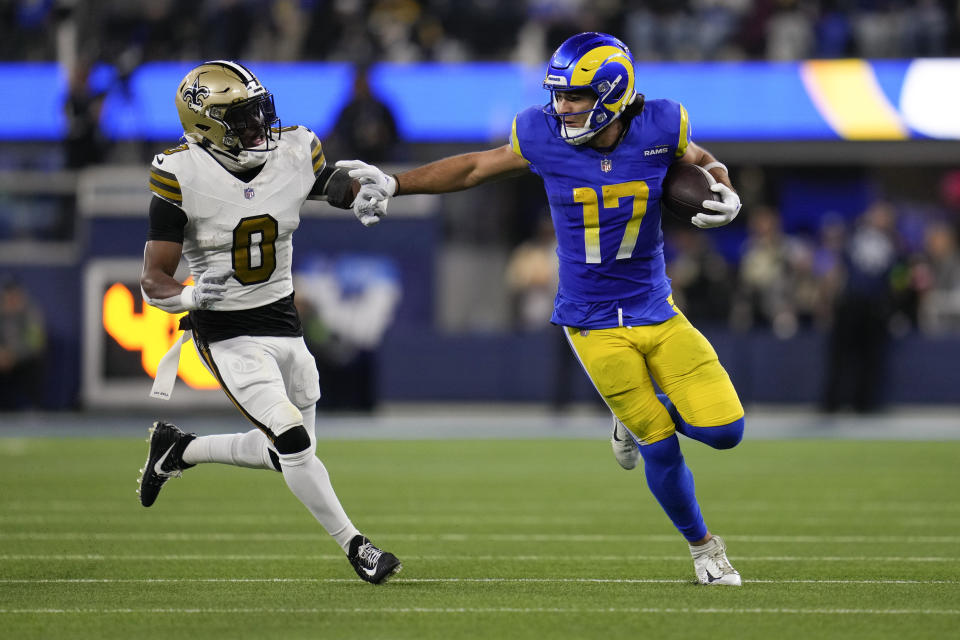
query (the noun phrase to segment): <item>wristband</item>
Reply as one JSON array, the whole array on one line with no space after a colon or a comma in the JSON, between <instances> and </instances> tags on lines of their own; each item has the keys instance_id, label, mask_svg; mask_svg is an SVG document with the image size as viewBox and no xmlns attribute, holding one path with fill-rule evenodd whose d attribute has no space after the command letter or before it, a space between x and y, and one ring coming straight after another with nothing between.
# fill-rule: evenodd
<instances>
[{"instance_id":1,"label":"wristband","mask_svg":"<svg viewBox=\"0 0 960 640\"><path fill-rule=\"evenodd\" d=\"M194 291L195 287L192 285L186 285L180 293L180 302L183 307L188 310L196 310L197 306L194 299Z\"/></svg>"},{"instance_id":2,"label":"wristband","mask_svg":"<svg viewBox=\"0 0 960 640\"><path fill-rule=\"evenodd\" d=\"M702 167L704 170L709 171L712 169L717 168L721 169L729 174L727 167L722 163L718 161L713 161Z\"/></svg>"},{"instance_id":3,"label":"wristband","mask_svg":"<svg viewBox=\"0 0 960 640\"><path fill-rule=\"evenodd\" d=\"M385 174L386 181L385 188L388 196L392 196L396 195L399 189L399 183L394 175Z\"/></svg>"}]
</instances>

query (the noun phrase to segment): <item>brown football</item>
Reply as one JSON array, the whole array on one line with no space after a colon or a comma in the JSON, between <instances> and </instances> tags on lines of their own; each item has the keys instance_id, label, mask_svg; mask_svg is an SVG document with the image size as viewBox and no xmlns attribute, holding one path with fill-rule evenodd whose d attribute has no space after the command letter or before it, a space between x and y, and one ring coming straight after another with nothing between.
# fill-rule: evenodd
<instances>
[{"instance_id":1,"label":"brown football","mask_svg":"<svg viewBox=\"0 0 960 640\"><path fill-rule=\"evenodd\" d=\"M663 180L663 194L660 202L666 210L676 217L689 223L691 218L704 210L702 202L706 200L722 201L720 195L710 190L711 185L717 182L708 172L698 165L682 162L674 162L669 168ZM707 209L706 213L713 213Z\"/></svg>"}]
</instances>

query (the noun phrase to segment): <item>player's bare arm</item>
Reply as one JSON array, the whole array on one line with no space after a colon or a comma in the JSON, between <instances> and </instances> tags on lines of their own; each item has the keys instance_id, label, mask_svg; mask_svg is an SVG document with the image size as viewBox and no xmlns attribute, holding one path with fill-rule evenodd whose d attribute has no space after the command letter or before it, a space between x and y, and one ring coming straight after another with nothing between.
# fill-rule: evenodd
<instances>
[{"instance_id":1,"label":"player's bare arm","mask_svg":"<svg viewBox=\"0 0 960 640\"><path fill-rule=\"evenodd\" d=\"M729 177L726 167L715 158L709 151L702 147L691 141L688 145L685 154L678 160L685 162L698 165L705 168L714 163L708 170L717 181L725 185L732 190L734 189Z\"/></svg>"},{"instance_id":2,"label":"player's bare arm","mask_svg":"<svg viewBox=\"0 0 960 640\"><path fill-rule=\"evenodd\" d=\"M396 175L397 187L394 195L422 193L430 194L445 193L463 190L491 181L522 175L530 170L528 162L514 152L509 144L489 150L452 156Z\"/></svg>"},{"instance_id":3,"label":"player's bare arm","mask_svg":"<svg viewBox=\"0 0 960 640\"><path fill-rule=\"evenodd\" d=\"M359 181L362 186L353 208L362 221L369 209L379 205L378 199L403 194L435 194L459 191L491 181L521 175L529 171L529 163L514 152L509 144L489 150L452 156L393 176L387 175L377 167L358 160L337 162L337 168L349 169L349 176Z\"/></svg>"},{"instance_id":4,"label":"player's bare arm","mask_svg":"<svg viewBox=\"0 0 960 640\"><path fill-rule=\"evenodd\" d=\"M182 251L182 243L150 239L145 246L143 267L140 282L145 301L149 304L172 313L198 309L206 309L224 298L226 287L224 283L234 272L229 269L211 269L201 274L194 285L183 285L174 277Z\"/></svg>"},{"instance_id":5,"label":"player's bare arm","mask_svg":"<svg viewBox=\"0 0 960 640\"><path fill-rule=\"evenodd\" d=\"M182 244L168 241L151 240L145 244L143 266L140 280L140 284L144 293L151 298L162 299L180 295L184 285L174 278L182 253Z\"/></svg>"}]
</instances>

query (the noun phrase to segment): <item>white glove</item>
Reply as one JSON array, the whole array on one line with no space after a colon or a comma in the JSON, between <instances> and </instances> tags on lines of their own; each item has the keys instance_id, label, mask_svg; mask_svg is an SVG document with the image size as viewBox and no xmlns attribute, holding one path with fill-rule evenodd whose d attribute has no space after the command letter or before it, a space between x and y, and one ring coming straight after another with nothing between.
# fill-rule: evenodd
<instances>
[{"instance_id":1,"label":"white glove","mask_svg":"<svg viewBox=\"0 0 960 640\"><path fill-rule=\"evenodd\" d=\"M691 223L702 229L718 227L728 224L735 219L741 209L741 203L738 195L727 186L718 182L710 187L712 191L721 194L722 202L707 200L702 203L703 208L718 212L718 214L709 214L701 212L691 218Z\"/></svg>"},{"instance_id":2,"label":"white glove","mask_svg":"<svg viewBox=\"0 0 960 640\"><path fill-rule=\"evenodd\" d=\"M353 203L352 207L356 216L364 226L369 227L379 223L382 217L386 215L389 197L383 189L373 184L362 184L360 190Z\"/></svg>"},{"instance_id":3,"label":"white glove","mask_svg":"<svg viewBox=\"0 0 960 640\"><path fill-rule=\"evenodd\" d=\"M218 269L214 268L203 273L197 280L195 284L186 286L181 293L181 303L188 310L207 309L215 303L224 299L227 286L223 283L235 273L232 269Z\"/></svg>"},{"instance_id":4,"label":"white glove","mask_svg":"<svg viewBox=\"0 0 960 640\"><path fill-rule=\"evenodd\" d=\"M358 180L362 185L373 185L378 187L384 192L386 197L395 195L397 184L395 178L385 173L375 166L363 162L359 160L342 160L335 163L337 168L342 168L349 169L348 174L351 178Z\"/></svg>"}]
</instances>

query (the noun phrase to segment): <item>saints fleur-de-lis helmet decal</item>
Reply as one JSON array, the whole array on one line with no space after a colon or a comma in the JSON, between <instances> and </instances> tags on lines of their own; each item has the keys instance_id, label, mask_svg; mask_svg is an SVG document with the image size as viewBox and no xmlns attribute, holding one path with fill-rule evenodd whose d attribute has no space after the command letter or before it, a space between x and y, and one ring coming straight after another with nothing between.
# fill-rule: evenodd
<instances>
[{"instance_id":1,"label":"saints fleur-de-lis helmet decal","mask_svg":"<svg viewBox=\"0 0 960 640\"><path fill-rule=\"evenodd\" d=\"M223 60L217 60L204 63L192 69L179 84L175 99L178 113L186 138L193 142L213 145L222 151L236 155L245 150L256 151L258 146L268 147L273 137L271 126L278 122L272 94L267 91L251 71L239 63ZM251 144L253 140L266 141L256 145Z\"/></svg>"},{"instance_id":2,"label":"saints fleur-de-lis helmet decal","mask_svg":"<svg viewBox=\"0 0 960 640\"><path fill-rule=\"evenodd\" d=\"M192 85L183 90L181 94L182 99L190 109L198 113L200 112L203 105L203 99L210 96L210 91L208 87L199 85L201 76L197 75Z\"/></svg>"}]
</instances>

